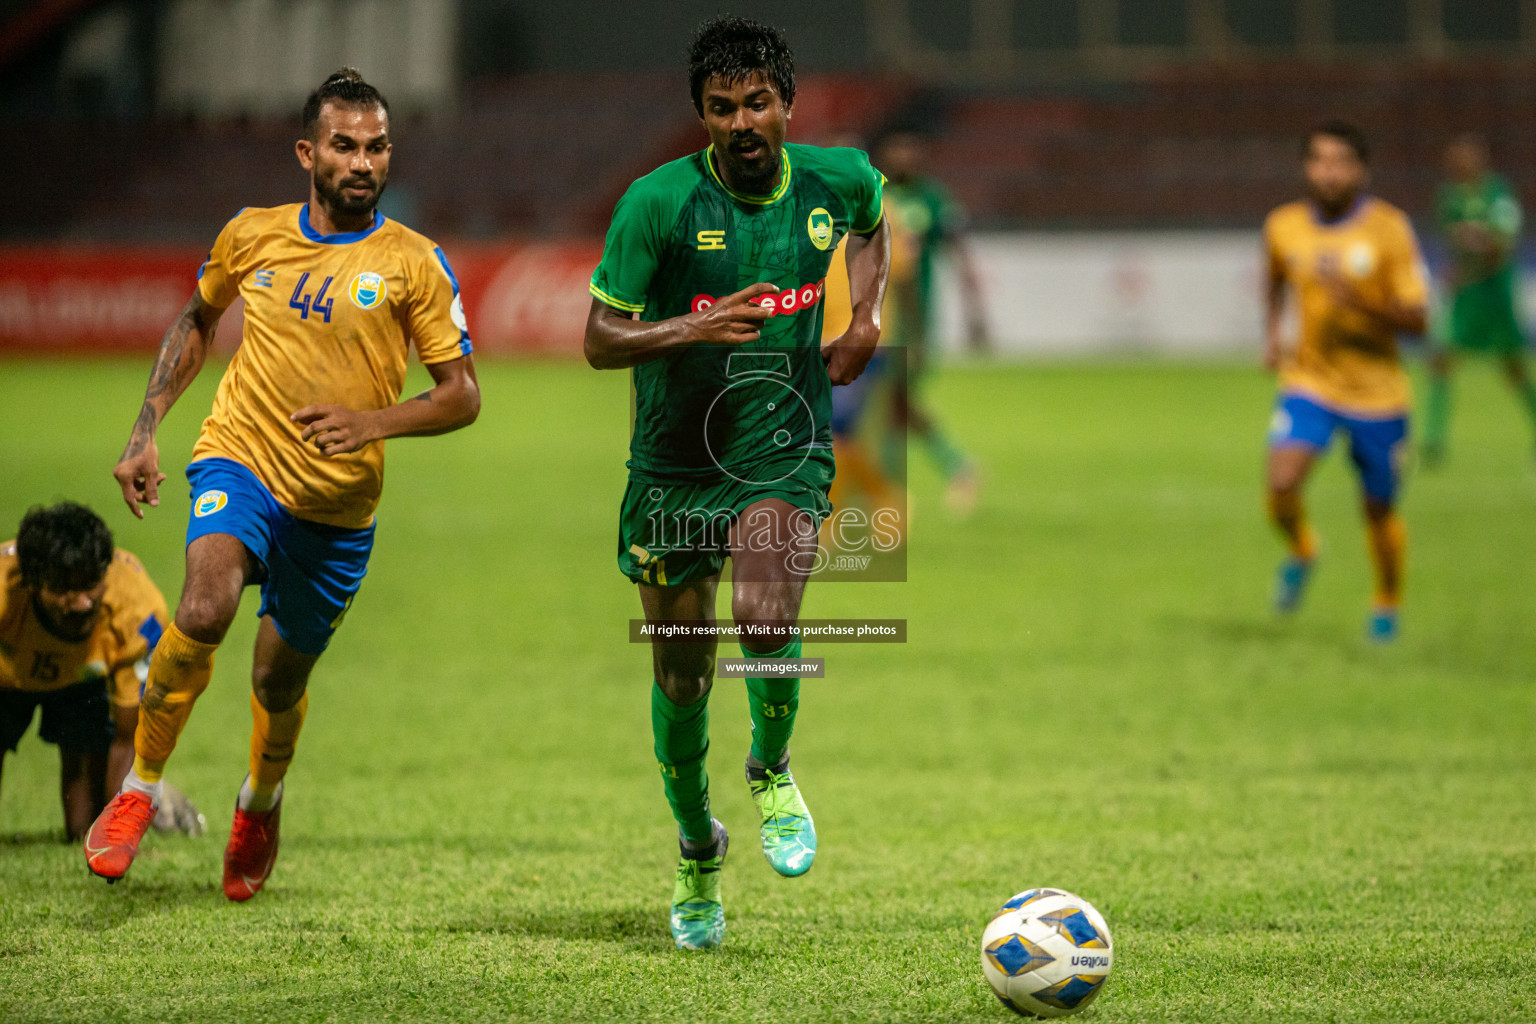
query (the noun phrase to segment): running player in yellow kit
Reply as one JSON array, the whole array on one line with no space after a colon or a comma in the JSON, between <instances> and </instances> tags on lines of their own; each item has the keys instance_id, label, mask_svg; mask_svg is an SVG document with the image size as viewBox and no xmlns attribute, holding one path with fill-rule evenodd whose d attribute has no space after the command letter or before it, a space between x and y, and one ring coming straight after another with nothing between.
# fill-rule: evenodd
<instances>
[{"instance_id":1,"label":"running player in yellow kit","mask_svg":"<svg viewBox=\"0 0 1536 1024\"><path fill-rule=\"evenodd\" d=\"M1271 516L1286 540L1290 554L1280 567L1275 601L1281 612L1296 608L1316 559L1317 541L1303 510L1302 489L1313 464L1338 430L1349 436L1351 457L1360 477L1377 587L1367 633L1377 643L1396 639L1407 533L1395 506L1408 431L1409 384L1398 357L1396 334L1424 332L1428 285L1411 224L1401 210L1367 194L1369 149L1362 133L1350 124L1329 121L1310 132L1305 140L1304 166L1310 197L1279 207L1268 216L1264 229L1269 271L1266 318L1265 364L1279 371L1280 390L1270 433L1268 496ZM1288 352L1281 333L1286 292L1294 292L1299 310L1299 338Z\"/></svg>"},{"instance_id":2,"label":"running player in yellow kit","mask_svg":"<svg viewBox=\"0 0 1536 1024\"><path fill-rule=\"evenodd\" d=\"M262 597L252 676L250 772L239 791L224 867L223 891L230 900L247 900L263 887L276 859L282 785L305 715L308 676L360 587L371 549L386 437L437 435L466 426L479 414L479 396L458 286L440 247L376 212L391 158L387 102L350 67L330 77L305 103L296 155L311 181L309 203L241 211L220 233L187 307L165 336L131 440L114 471L128 506L141 518L140 501L155 506L162 475L153 435L169 409L201 368L221 313L239 297L245 300L244 337L222 380L187 471L193 502L187 535L186 576L179 607L153 654L136 734L134 763L120 792L92 826L84 848L91 871L114 882L128 871L160 797L161 774L196 699L210 680L213 655L235 616L244 586L260 584ZM436 386L402 404L408 345L414 345Z\"/></svg>"}]
</instances>

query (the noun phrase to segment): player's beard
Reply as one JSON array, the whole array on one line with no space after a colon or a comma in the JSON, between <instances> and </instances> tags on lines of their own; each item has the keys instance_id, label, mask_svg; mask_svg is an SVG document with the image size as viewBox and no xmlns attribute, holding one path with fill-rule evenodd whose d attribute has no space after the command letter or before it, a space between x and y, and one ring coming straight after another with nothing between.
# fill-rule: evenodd
<instances>
[{"instance_id":1,"label":"player's beard","mask_svg":"<svg viewBox=\"0 0 1536 1024\"><path fill-rule=\"evenodd\" d=\"M88 638L94 626L99 613L100 603L95 604L88 611L53 614L39 601L34 599L33 612L49 632L60 639L77 642Z\"/></svg>"},{"instance_id":2,"label":"player's beard","mask_svg":"<svg viewBox=\"0 0 1536 1024\"><path fill-rule=\"evenodd\" d=\"M1358 198L1358 190L1353 190L1334 193L1326 196L1314 190L1313 201L1326 218L1332 220L1342 216L1349 211Z\"/></svg>"},{"instance_id":3,"label":"player's beard","mask_svg":"<svg viewBox=\"0 0 1536 1024\"><path fill-rule=\"evenodd\" d=\"M365 197L353 198L346 195L342 190L349 179L344 179L337 186L333 187L316 176L313 180L315 190L323 206L334 215L338 214L348 217L361 217L371 215L384 191L387 183L383 181L377 181L375 188Z\"/></svg>"},{"instance_id":4,"label":"player's beard","mask_svg":"<svg viewBox=\"0 0 1536 1024\"><path fill-rule=\"evenodd\" d=\"M767 195L773 192L779 182L783 161L782 149L776 151L761 135L753 133L749 140L762 146L765 155L757 161L749 161L737 155L734 144L738 141L750 141L745 138L732 141L723 154L727 170L734 186L751 195Z\"/></svg>"}]
</instances>

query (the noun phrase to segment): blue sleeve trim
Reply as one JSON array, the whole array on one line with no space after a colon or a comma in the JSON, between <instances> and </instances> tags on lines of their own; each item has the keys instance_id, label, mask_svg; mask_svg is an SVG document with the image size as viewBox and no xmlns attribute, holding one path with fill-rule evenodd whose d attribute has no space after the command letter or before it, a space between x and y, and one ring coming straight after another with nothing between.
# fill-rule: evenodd
<instances>
[{"instance_id":1,"label":"blue sleeve trim","mask_svg":"<svg viewBox=\"0 0 1536 1024\"><path fill-rule=\"evenodd\" d=\"M438 260L449 279L453 289L453 295L457 298L460 294L460 287L455 275L451 268L442 247L435 247L433 251Z\"/></svg>"},{"instance_id":2,"label":"blue sleeve trim","mask_svg":"<svg viewBox=\"0 0 1536 1024\"><path fill-rule=\"evenodd\" d=\"M149 651L153 652L163 634L163 628L156 617L152 615L146 618L137 631L147 642Z\"/></svg>"},{"instance_id":3,"label":"blue sleeve trim","mask_svg":"<svg viewBox=\"0 0 1536 1024\"><path fill-rule=\"evenodd\" d=\"M446 255L441 247L434 247L434 254L448 277L452 286L454 300L461 318L463 316L462 299L459 283L447 259ZM469 355L473 350L471 340L466 327L460 327L459 349L462 355Z\"/></svg>"}]
</instances>

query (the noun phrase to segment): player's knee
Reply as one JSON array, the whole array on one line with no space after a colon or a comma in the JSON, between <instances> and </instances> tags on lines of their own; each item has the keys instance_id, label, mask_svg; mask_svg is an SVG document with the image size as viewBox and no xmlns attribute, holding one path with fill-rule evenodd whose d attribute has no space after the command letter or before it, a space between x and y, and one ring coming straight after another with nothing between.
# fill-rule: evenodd
<instances>
[{"instance_id":1,"label":"player's knee","mask_svg":"<svg viewBox=\"0 0 1536 1024\"><path fill-rule=\"evenodd\" d=\"M1364 513L1368 521L1374 524L1379 524L1390 518L1394 510L1393 503L1390 499L1371 495L1366 495L1363 502Z\"/></svg>"},{"instance_id":2,"label":"player's knee","mask_svg":"<svg viewBox=\"0 0 1536 1024\"><path fill-rule=\"evenodd\" d=\"M1277 485L1272 482L1267 493L1267 506L1271 519L1277 522L1283 522L1294 518L1301 513L1301 495L1300 488L1294 485L1287 486Z\"/></svg>"},{"instance_id":3,"label":"player's knee","mask_svg":"<svg viewBox=\"0 0 1536 1024\"><path fill-rule=\"evenodd\" d=\"M232 596L206 590L189 590L181 599L175 617L175 623L178 629L192 639L201 643L212 644L221 643L238 610L239 598L238 592Z\"/></svg>"},{"instance_id":4,"label":"player's knee","mask_svg":"<svg viewBox=\"0 0 1536 1024\"><path fill-rule=\"evenodd\" d=\"M308 671L301 675L277 670L270 666L256 665L252 672L252 691L260 705L269 713L279 713L289 710L298 704L306 691Z\"/></svg>"},{"instance_id":5,"label":"player's knee","mask_svg":"<svg viewBox=\"0 0 1536 1024\"><path fill-rule=\"evenodd\" d=\"M712 661L708 671L699 671L698 665L691 667L666 665L659 667L657 674L657 683L668 700L681 707L687 707L703 699L709 692L712 687Z\"/></svg>"},{"instance_id":6,"label":"player's knee","mask_svg":"<svg viewBox=\"0 0 1536 1024\"><path fill-rule=\"evenodd\" d=\"M753 588L753 593L740 593L733 595L732 604L733 618L739 623L747 622L783 626L778 632L787 632L787 626L797 618L798 595L790 593L786 587Z\"/></svg>"},{"instance_id":7,"label":"player's knee","mask_svg":"<svg viewBox=\"0 0 1536 1024\"><path fill-rule=\"evenodd\" d=\"M1301 499L1301 482L1299 475L1287 468L1272 468L1268 475L1267 486L1269 507L1274 510L1290 512L1298 507Z\"/></svg>"},{"instance_id":8,"label":"player's knee","mask_svg":"<svg viewBox=\"0 0 1536 1024\"><path fill-rule=\"evenodd\" d=\"M61 783L66 786L84 779L88 773L88 766L89 754L82 751L60 748L60 773Z\"/></svg>"},{"instance_id":9,"label":"player's knee","mask_svg":"<svg viewBox=\"0 0 1536 1024\"><path fill-rule=\"evenodd\" d=\"M787 629L771 631L763 636L741 640L742 647L749 653L756 656L767 656L775 654L785 648L794 637Z\"/></svg>"}]
</instances>

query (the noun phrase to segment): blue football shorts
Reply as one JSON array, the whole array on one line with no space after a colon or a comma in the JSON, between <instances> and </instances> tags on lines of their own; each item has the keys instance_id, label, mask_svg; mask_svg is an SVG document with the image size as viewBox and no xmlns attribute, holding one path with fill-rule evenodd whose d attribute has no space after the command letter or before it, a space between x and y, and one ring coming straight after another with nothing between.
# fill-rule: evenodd
<instances>
[{"instance_id":1,"label":"blue football shorts","mask_svg":"<svg viewBox=\"0 0 1536 1024\"><path fill-rule=\"evenodd\" d=\"M1364 492L1372 498L1389 503L1395 500L1401 482L1404 456L1407 450L1408 417L1404 415L1376 418L1353 415L1331 407L1303 394L1290 392L1280 394L1275 407L1269 433L1270 447L1300 446L1321 454L1327 449L1335 432L1343 430L1349 437L1351 458L1359 474Z\"/></svg>"},{"instance_id":2,"label":"blue football shorts","mask_svg":"<svg viewBox=\"0 0 1536 1024\"><path fill-rule=\"evenodd\" d=\"M272 494L248 468L232 460L214 457L192 462L185 471L191 487L192 505L186 540L188 545L201 536L224 533L238 538L265 569L259 615L271 617L281 638L301 654L318 655L324 651L363 581L374 538L374 526L355 530L298 519L276 501Z\"/></svg>"}]
</instances>

